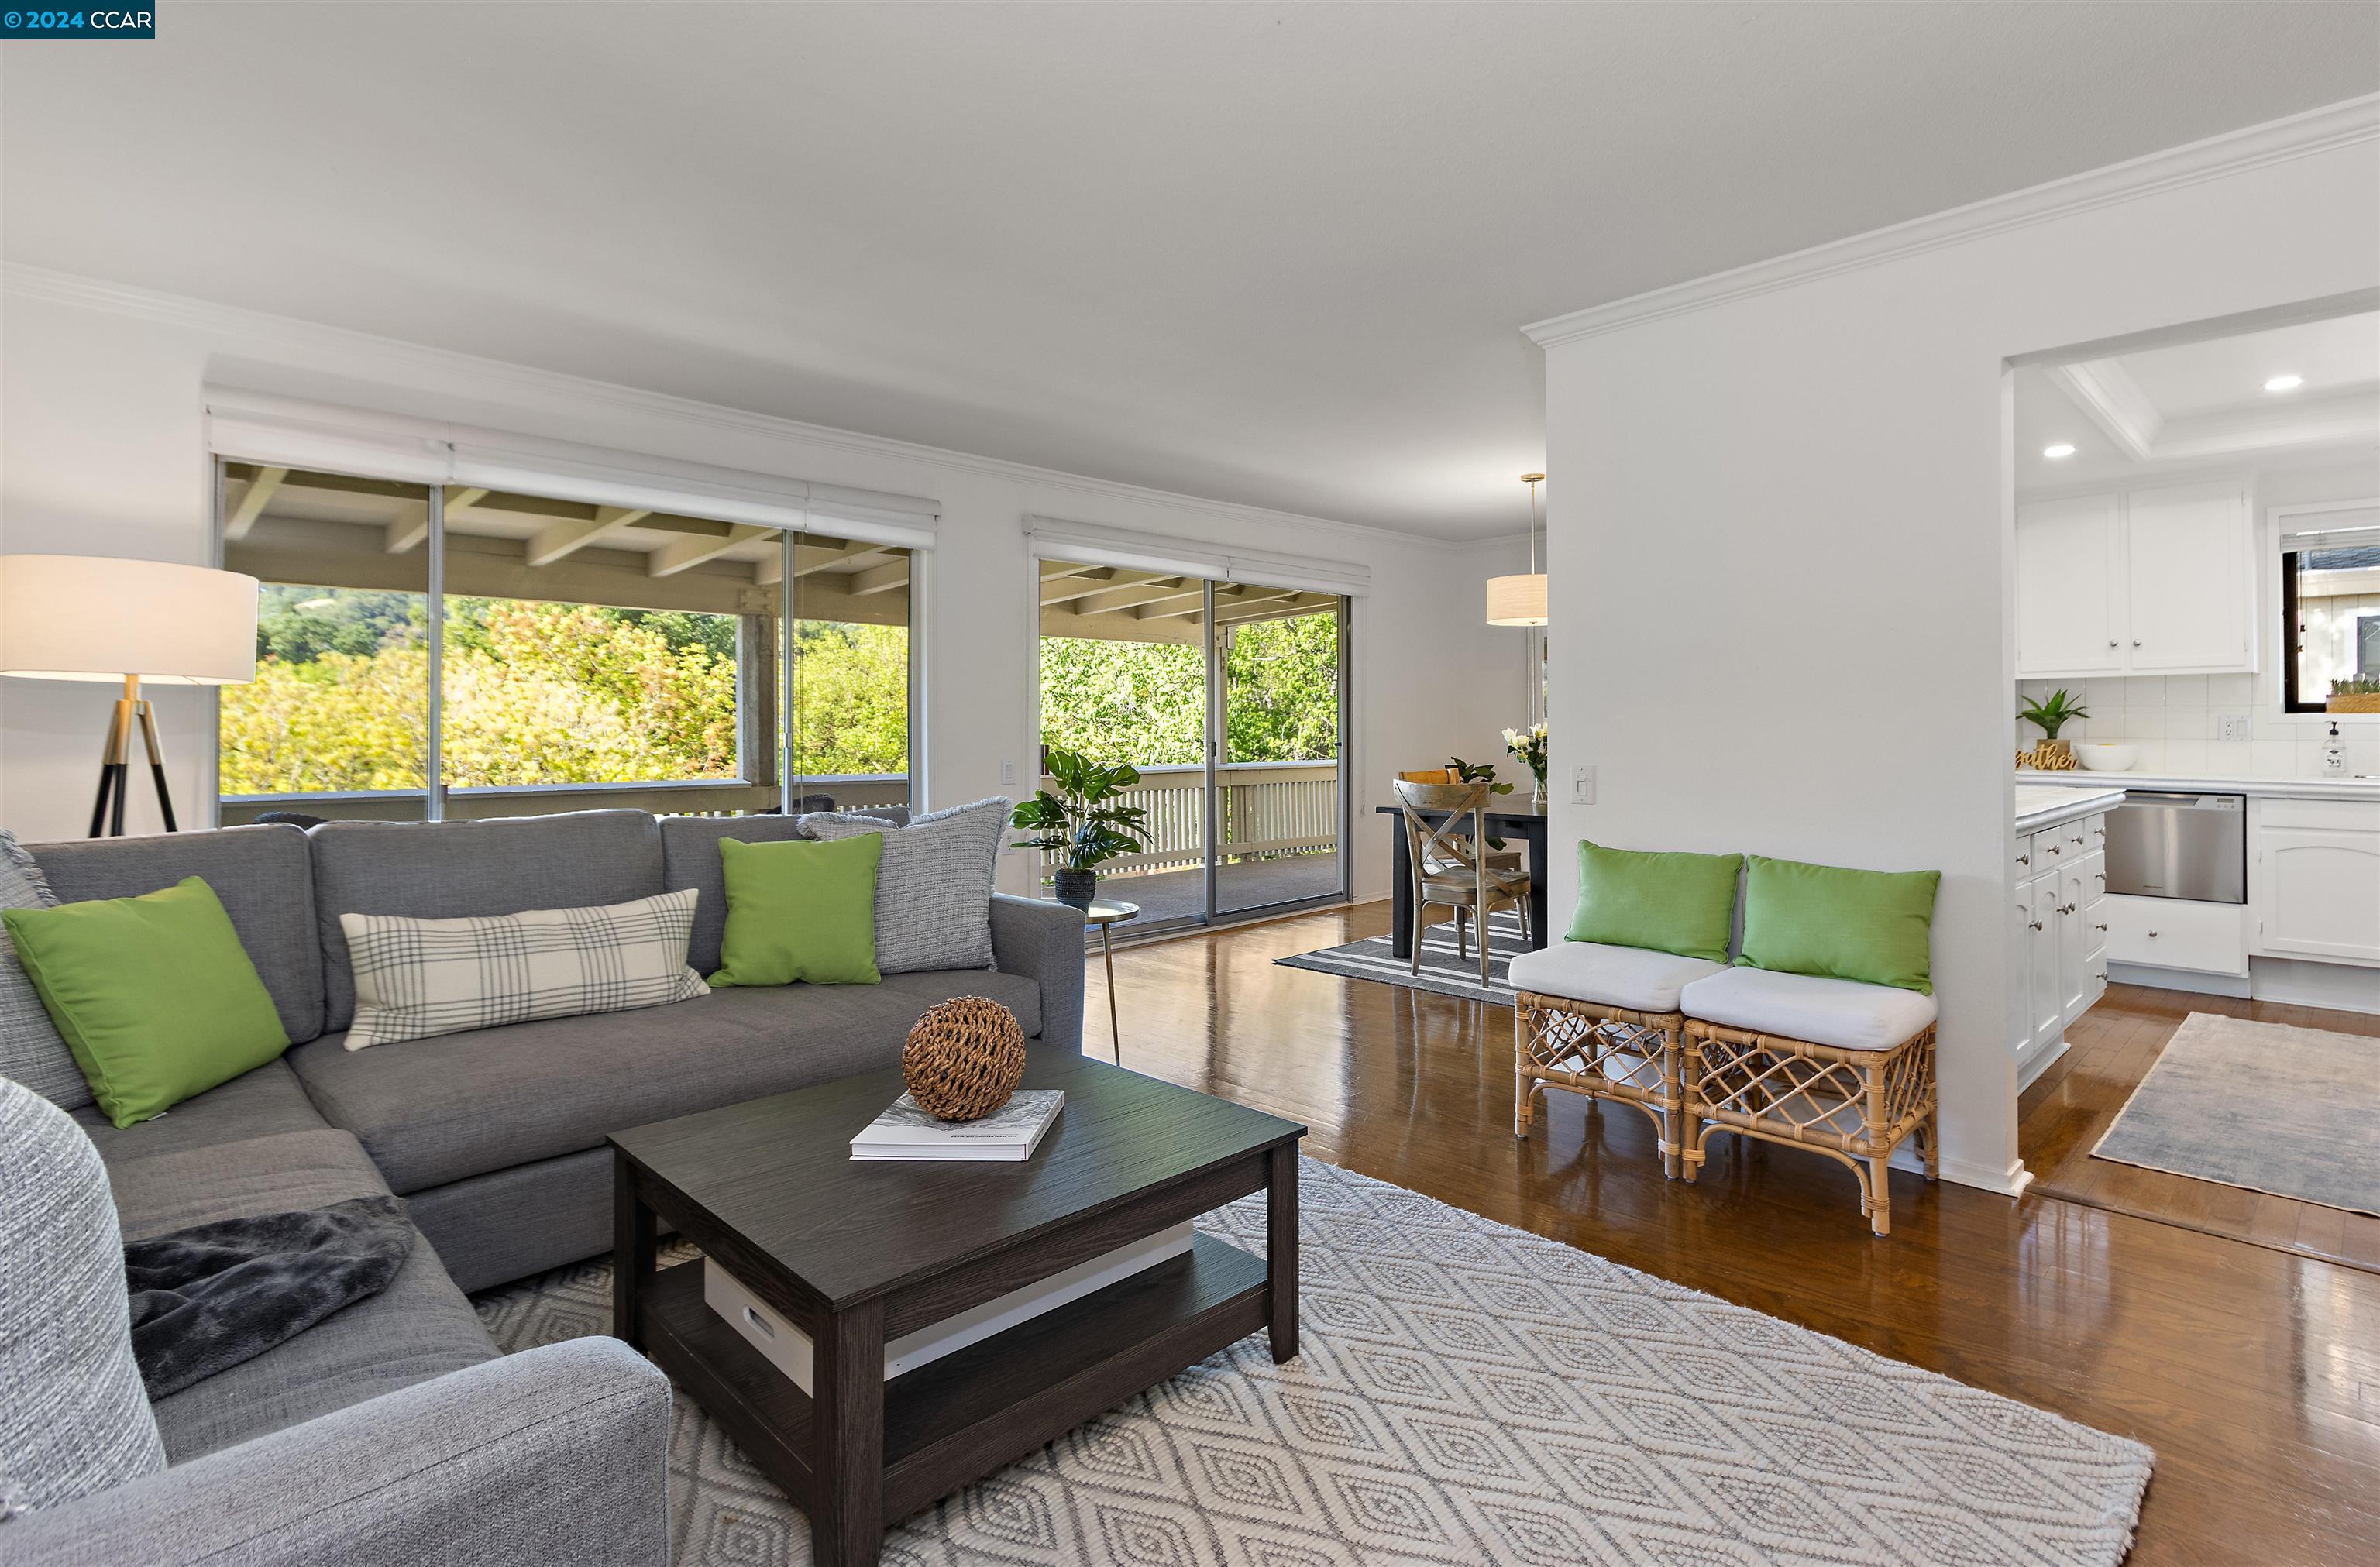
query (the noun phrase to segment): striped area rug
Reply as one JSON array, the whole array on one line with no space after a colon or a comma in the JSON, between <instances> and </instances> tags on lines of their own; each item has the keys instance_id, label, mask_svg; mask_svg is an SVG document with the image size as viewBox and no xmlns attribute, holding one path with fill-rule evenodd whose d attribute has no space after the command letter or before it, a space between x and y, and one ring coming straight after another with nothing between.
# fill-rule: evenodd
<instances>
[{"instance_id":1,"label":"striped area rug","mask_svg":"<svg viewBox=\"0 0 2380 1567\"><path fill-rule=\"evenodd\" d=\"M1280 965L1372 980L1507 1006L1515 1002L1507 971L1512 957L1527 950L1517 911L1504 910L1488 916L1491 983L1485 988L1479 983L1475 948L1466 956L1459 954L1451 922L1426 927L1418 975L1411 967L1411 960L1393 957L1390 936L1384 934L1361 941L1276 959Z\"/></svg>"}]
</instances>

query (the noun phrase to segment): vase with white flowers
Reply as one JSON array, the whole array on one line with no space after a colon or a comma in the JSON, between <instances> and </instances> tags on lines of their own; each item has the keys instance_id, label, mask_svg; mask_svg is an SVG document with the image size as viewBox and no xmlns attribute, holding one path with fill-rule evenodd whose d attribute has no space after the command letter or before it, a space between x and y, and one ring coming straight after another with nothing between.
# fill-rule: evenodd
<instances>
[{"instance_id":1,"label":"vase with white flowers","mask_svg":"<svg viewBox=\"0 0 2380 1567\"><path fill-rule=\"evenodd\" d=\"M1548 806L1547 784L1547 725L1541 722L1524 729L1507 729L1502 733L1508 752L1528 767L1534 779L1533 808L1542 813Z\"/></svg>"}]
</instances>

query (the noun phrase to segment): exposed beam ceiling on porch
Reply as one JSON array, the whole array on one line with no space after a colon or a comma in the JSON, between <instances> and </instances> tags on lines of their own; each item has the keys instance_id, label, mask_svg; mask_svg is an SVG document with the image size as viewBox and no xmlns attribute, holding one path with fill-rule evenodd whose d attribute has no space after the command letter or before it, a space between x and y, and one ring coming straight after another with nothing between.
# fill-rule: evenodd
<instances>
[{"instance_id":1,"label":"exposed beam ceiling on porch","mask_svg":"<svg viewBox=\"0 0 2380 1567\"><path fill-rule=\"evenodd\" d=\"M764 538L776 538L779 529L757 525L730 525L725 532L714 536L692 535L669 544L648 555L648 576L658 577L670 576L713 559L741 546Z\"/></svg>"},{"instance_id":2,"label":"exposed beam ceiling on porch","mask_svg":"<svg viewBox=\"0 0 2380 1567\"><path fill-rule=\"evenodd\" d=\"M589 544L639 523L654 515L648 509L597 507L593 518L559 521L547 527L528 541L526 552L527 562L533 566L548 565Z\"/></svg>"},{"instance_id":3,"label":"exposed beam ceiling on porch","mask_svg":"<svg viewBox=\"0 0 2380 1567\"><path fill-rule=\"evenodd\" d=\"M911 564L907 557L863 570L847 578L849 590L855 596L874 594L906 588L910 583Z\"/></svg>"},{"instance_id":4,"label":"exposed beam ceiling on porch","mask_svg":"<svg viewBox=\"0 0 2380 1567\"><path fill-rule=\"evenodd\" d=\"M1219 586L1213 598L1220 620L1236 618L1230 612L1236 609L1274 603L1300 597L1297 589L1243 588L1232 589ZM1204 608L1202 596L1192 598L1185 605L1177 599L1157 601L1138 607L1133 613L1136 618L1151 619L1200 614Z\"/></svg>"},{"instance_id":5,"label":"exposed beam ceiling on porch","mask_svg":"<svg viewBox=\"0 0 2380 1567\"><path fill-rule=\"evenodd\" d=\"M225 519L224 535L225 541L236 541L245 538L290 472L286 468L268 467L259 469L248 482L239 503Z\"/></svg>"}]
</instances>

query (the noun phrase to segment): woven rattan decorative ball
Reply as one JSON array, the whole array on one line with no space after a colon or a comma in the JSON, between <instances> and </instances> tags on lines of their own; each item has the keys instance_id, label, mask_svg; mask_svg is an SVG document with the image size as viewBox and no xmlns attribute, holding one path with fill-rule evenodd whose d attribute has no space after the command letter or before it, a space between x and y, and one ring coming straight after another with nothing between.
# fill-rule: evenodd
<instances>
[{"instance_id":1,"label":"woven rattan decorative ball","mask_svg":"<svg viewBox=\"0 0 2380 1567\"><path fill-rule=\"evenodd\" d=\"M978 1120L1006 1104L1021 1080L1026 1060L1022 1027L1011 1009L985 996L960 996L935 1005L923 1014L910 1032L901 1060L908 1092L920 1108L941 1120L958 1122Z\"/></svg>"}]
</instances>

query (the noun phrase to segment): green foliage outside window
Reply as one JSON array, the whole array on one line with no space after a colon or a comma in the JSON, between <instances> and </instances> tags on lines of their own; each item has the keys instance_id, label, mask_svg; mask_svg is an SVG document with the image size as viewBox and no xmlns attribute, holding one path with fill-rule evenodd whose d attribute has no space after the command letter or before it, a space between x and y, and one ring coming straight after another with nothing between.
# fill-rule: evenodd
<instances>
[{"instance_id":1,"label":"green foliage outside window","mask_svg":"<svg viewBox=\"0 0 2380 1567\"><path fill-rule=\"evenodd\" d=\"M907 772L907 735L908 639L905 626L802 620L796 624L795 648L797 684L795 771L805 777Z\"/></svg>"},{"instance_id":2,"label":"green foliage outside window","mask_svg":"<svg viewBox=\"0 0 2380 1567\"><path fill-rule=\"evenodd\" d=\"M1045 745L1138 766L1195 765L1202 759L1206 696L1203 650L1196 645L1049 638L1042 640L1042 739ZM1240 624L1227 629L1225 650L1227 761L1241 762L1319 760L1336 758L1339 659L1337 616L1323 613Z\"/></svg>"},{"instance_id":3,"label":"green foliage outside window","mask_svg":"<svg viewBox=\"0 0 2380 1567\"><path fill-rule=\"evenodd\" d=\"M442 751L450 785L475 786L733 778L737 774L735 617L456 596L447 601ZM227 795L421 789L427 773L427 602L421 595L278 586L261 590L258 679L221 692L221 789Z\"/></svg>"}]
</instances>

